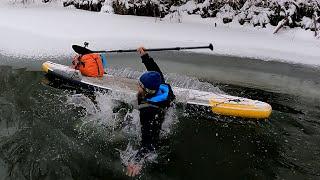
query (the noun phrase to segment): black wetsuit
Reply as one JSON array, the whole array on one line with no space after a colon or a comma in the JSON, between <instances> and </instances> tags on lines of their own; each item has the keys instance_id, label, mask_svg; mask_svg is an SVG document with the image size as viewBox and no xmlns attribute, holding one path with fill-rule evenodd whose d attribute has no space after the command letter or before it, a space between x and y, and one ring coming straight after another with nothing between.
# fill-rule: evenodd
<instances>
[{"instance_id":1,"label":"black wetsuit","mask_svg":"<svg viewBox=\"0 0 320 180\"><path fill-rule=\"evenodd\" d=\"M153 59L147 54L141 56L142 62L148 71L155 71L160 73L161 77L162 84L169 89L168 97L164 100L157 102L151 102L146 99L153 97L147 97L143 99L138 100L140 115L141 132L142 134L141 148L137 155L137 160L140 161L147 152L153 151L157 148L158 144L161 127L165 117L166 109L170 107L171 103L175 98L175 97L169 84L166 84L162 73L160 69Z\"/></svg>"}]
</instances>

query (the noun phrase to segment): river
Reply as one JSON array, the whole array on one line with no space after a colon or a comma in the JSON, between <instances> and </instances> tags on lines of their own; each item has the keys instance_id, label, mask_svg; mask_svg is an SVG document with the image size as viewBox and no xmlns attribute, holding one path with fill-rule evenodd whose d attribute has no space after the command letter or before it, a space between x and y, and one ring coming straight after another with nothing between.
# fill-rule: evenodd
<instances>
[{"instance_id":1,"label":"river","mask_svg":"<svg viewBox=\"0 0 320 180\"><path fill-rule=\"evenodd\" d=\"M161 141L163 147L158 153L157 162L150 163L142 172L139 179L320 179L320 68L316 67L272 61L191 53L164 52L151 54L173 84L191 88L212 91L221 91L231 95L260 100L271 104L273 108L271 117L266 120L257 121L212 115L211 117L195 116L178 107L164 129L164 134ZM110 99L110 95L96 94L96 104L82 94L73 91L48 86L44 75L41 71L41 63L47 60L70 65L70 57L46 57L33 59L0 55L0 163L0 177L6 179L131 179L124 175L121 161L132 153L130 142L137 143L139 138L137 123L132 123L129 130L118 124L120 119L129 114L126 110L114 112L115 104ZM136 76L144 70L139 57L135 54L118 54L108 56L109 73ZM133 122L137 122L136 111L131 111ZM124 157L120 157L120 152L124 153Z\"/></svg>"}]
</instances>

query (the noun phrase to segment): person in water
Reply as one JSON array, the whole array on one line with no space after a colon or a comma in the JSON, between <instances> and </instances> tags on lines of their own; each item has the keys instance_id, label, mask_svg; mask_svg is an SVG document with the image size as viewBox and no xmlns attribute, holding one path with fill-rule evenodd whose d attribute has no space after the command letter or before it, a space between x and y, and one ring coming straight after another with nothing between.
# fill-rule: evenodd
<instances>
[{"instance_id":1,"label":"person in water","mask_svg":"<svg viewBox=\"0 0 320 180\"><path fill-rule=\"evenodd\" d=\"M105 54L101 54L92 53L88 54L82 55L77 55L73 58L72 65L73 68L78 70L80 71L82 75L90 77L101 77L103 76L105 72L104 68L106 68L106 56Z\"/></svg>"},{"instance_id":2,"label":"person in water","mask_svg":"<svg viewBox=\"0 0 320 180\"><path fill-rule=\"evenodd\" d=\"M141 134L142 139L140 145L141 146L137 154L136 154L134 162L130 162L127 167L126 175L133 177L139 174L142 168L143 161L145 157L148 153L153 152L158 148L159 139L161 127L164 120L167 108L169 108L176 96L174 95L170 85L166 83L162 73L159 67L153 59L146 52L144 47L137 48L137 50L141 57L142 61L148 71L144 73L140 76L138 83L138 102L140 114Z\"/></svg>"}]
</instances>

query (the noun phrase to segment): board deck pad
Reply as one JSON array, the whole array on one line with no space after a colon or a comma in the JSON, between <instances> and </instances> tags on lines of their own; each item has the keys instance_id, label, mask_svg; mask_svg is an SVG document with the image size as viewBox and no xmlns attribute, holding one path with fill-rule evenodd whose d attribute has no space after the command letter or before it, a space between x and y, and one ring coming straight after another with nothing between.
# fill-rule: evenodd
<instances>
[{"instance_id":1,"label":"board deck pad","mask_svg":"<svg viewBox=\"0 0 320 180\"><path fill-rule=\"evenodd\" d=\"M255 100L218 93L202 91L193 89L189 89L177 87L172 87L173 91L176 96L176 101L187 104L200 106L209 107L213 113L223 115L232 116L255 119L264 119L269 117L272 110L271 106L267 103ZM136 94L138 89L138 84L136 79L132 79L121 77L117 77L105 74L103 77L98 77L98 78L82 76L80 72L68 66L62 65L48 61L42 64L43 71L49 74L54 72L55 74L59 74L60 77L74 81L81 84L88 85L102 89L114 91L120 91L124 93L131 94Z\"/></svg>"}]
</instances>

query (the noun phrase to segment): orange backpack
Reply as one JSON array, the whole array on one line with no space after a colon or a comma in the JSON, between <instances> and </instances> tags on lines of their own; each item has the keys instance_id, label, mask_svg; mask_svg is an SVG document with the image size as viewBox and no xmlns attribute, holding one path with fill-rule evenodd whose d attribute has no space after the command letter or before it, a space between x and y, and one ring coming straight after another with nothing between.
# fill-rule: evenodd
<instances>
[{"instance_id":1,"label":"orange backpack","mask_svg":"<svg viewBox=\"0 0 320 180\"><path fill-rule=\"evenodd\" d=\"M74 58L73 63L75 65L75 69L80 70L81 74L85 76L94 77L102 77L104 73L104 69L103 67L102 60L99 54L97 54L91 53L93 54L89 54L77 56Z\"/></svg>"}]
</instances>

